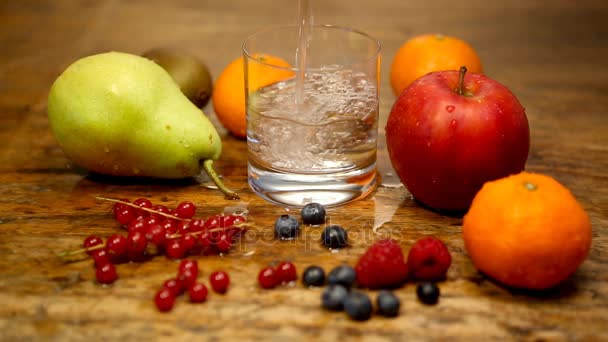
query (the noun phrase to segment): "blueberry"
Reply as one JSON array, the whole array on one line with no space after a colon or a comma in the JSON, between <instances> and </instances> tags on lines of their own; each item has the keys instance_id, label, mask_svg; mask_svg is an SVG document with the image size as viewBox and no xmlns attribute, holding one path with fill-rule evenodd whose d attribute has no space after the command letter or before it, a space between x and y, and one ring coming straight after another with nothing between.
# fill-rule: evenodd
<instances>
[{"instance_id":1,"label":"blueberry","mask_svg":"<svg viewBox=\"0 0 608 342\"><path fill-rule=\"evenodd\" d=\"M330 310L337 311L344 309L344 301L348 294L348 290L344 286L333 284L326 287L321 296L322 304L323 308Z\"/></svg>"},{"instance_id":2,"label":"blueberry","mask_svg":"<svg viewBox=\"0 0 608 342\"><path fill-rule=\"evenodd\" d=\"M301 211L301 217L304 224L314 225L318 225L324 223L326 214L325 208L321 204L312 202L314 203L309 203L304 206Z\"/></svg>"},{"instance_id":3,"label":"blueberry","mask_svg":"<svg viewBox=\"0 0 608 342\"><path fill-rule=\"evenodd\" d=\"M418 285L416 291L419 300L426 304L436 304L438 300L439 294L440 296L440 291L436 284L431 282L425 282Z\"/></svg>"},{"instance_id":4,"label":"blueberry","mask_svg":"<svg viewBox=\"0 0 608 342\"><path fill-rule=\"evenodd\" d=\"M328 284L338 284L344 286L348 288L352 287L353 283L355 282L356 276L356 272L351 266L347 265L340 265L335 268L329 273L328 278Z\"/></svg>"},{"instance_id":5,"label":"blueberry","mask_svg":"<svg viewBox=\"0 0 608 342\"><path fill-rule=\"evenodd\" d=\"M277 219L275 223L275 236L281 239L292 239L296 237L298 233L299 229L299 224L297 220L294 216L284 214Z\"/></svg>"},{"instance_id":6,"label":"blueberry","mask_svg":"<svg viewBox=\"0 0 608 342\"><path fill-rule=\"evenodd\" d=\"M309 286L320 286L324 285L325 281L325 273L323 269L318 266L314 265L306 268L304 271L302 278L304 285Z\"/></svg>"},{"instance_id":7,"label":"blueberry","mask_svg":"<svg viewBox=\"0 0 608 342\"><path fill-rule=\"evenodd\" d=\"M344 303L344 309L351 318L355 320L362 321L366 320L370 318L372 313L372 304L370 298L365 294L361 292L357 291L353 291L345 298Z\"/></svg>"},{"instance_id":8,"label":"blueberry","mask_svg":"<svg viewBox=\"0 0 608 342\"><path fill-rule=\"evenodd\" d=\"M384 316L390 317L394 317L398 315L400 307L400 299L391 292L386 290L381 290L378 294L376 302L377 303L378 313Z\"/></svg>"},{"instance_id":9,"label":"blueberry","mask_svg":"<svg viewBox=\"0 0 608 342\"><path fill-rule=\"evenodd\" d=\"M346 230L340 226L336 225L330 225L322 232L321 239L322 243L326 246L330 248L338 248L343 247L347 245L347 239L348 239Z\"/></svg>"}]
</instances>

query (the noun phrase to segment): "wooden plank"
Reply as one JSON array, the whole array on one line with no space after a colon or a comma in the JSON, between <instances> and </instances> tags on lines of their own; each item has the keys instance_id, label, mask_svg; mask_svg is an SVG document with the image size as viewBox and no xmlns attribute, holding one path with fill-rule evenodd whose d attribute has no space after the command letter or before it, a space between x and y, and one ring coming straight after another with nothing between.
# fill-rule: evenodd
<instances>
[{"instance_id":1,"label":"wooden plank","mask_svg":"<svg viewBox=\"0 0 608 342\"><path fill-rule=\"evenodd\" d=\"M211 216L236 203L192 180L177 181L118 180L91 175L69 162L55 143L46 115L46 95L55 77L71 62L88 54L110 50L139 53L156 46L175 46L202 57L216 77L231 60L240 55L240 44L246 36L262 26L295 23L295 2L228 0L224 1L7 1L0 3L0 204L0 322L0 340L32 340L221 339L413 340L476 340L499 339L536 340L608 340L608 256L608 176L608 86L608 27L604 23L608 10L606 1L512 1L506 2L429 0L424 2L338 0L312 1L317 22L357 27L379 38L383 45L380 136L394 99L388 79L392 56L406 39L424 32L439 32L466 38L480 52L487 74L510 87L526 108L532 132L532 147L527 169L552 175L572 190L591 217L594 233L591 255L574 276L556 289L540 294L508 290L477 273L466 254L461 237L461 219L432 212L415 203L405 188L381 187L367 199L328 211L332 222L348 227L353 246L333 254L318 244L320 229L306 228L298 241L275 242L270 231L275 218L286 210L260 200L247 186L245 142L230 137L218 124L210 104L204 109L222 132L225 152L217 165L228 186L238 191L256 225L227 256L197 256L205 278L217 268L229 271L233 284L226 295L211 294L206 304L194 305L180 299L171 314L157 313L151 298L163 281L174 274L178 263L159 256L147 262L118 265L120 279L112 286L98 286L90 260L66 264L54 257L55 252L77 247L90 233L105 236L121 231L110 215L110 204L94 200L94 196L129 198L145 197L172 207L182 200L191 200L200 207L200 216ZM329 268L342 263L353 264L372 241L388 235L397 239L406 251L416 239L432 233L445 241L454 259L447 281L441 283L441 304L429 308L416 301L414 282L395 291L402 301L402 314L393 320L376 317L365 323L353 323L343 314L320 310L320 289L305 289L299 284L266 292L256 287L257 272L264 266L282 260L293 260L300 271L313 263ZM386 179L391 169L381 140L381 170Z\"/></svg>"}]
</instances>

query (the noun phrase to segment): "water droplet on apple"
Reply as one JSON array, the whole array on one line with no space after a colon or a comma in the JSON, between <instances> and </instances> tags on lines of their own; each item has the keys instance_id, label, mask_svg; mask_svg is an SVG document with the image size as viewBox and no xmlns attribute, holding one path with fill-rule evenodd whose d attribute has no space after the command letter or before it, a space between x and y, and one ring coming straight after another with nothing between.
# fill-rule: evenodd
<instances>
[{"instance_id":1,"label":"water droplet on apple","mask_svg":"<svg viewBox=\"0 0 608 342\"><path fill-rule=\"evenodd\" d=\"M453 119L450 124L452 128L455 128L457 125L457 121Z\"/></svg>"},{"instance_id":2,"label":"water droplet on apple","mask_svg":"<svg viewBox=\"0 0 608 342\"><path fill-rule=\"evenodd\" d=\"M451 113L455 110L455 106L451 105L447 105L449 106L446 106L446 111L450 113Z\"/></svg>"}]
</instances>

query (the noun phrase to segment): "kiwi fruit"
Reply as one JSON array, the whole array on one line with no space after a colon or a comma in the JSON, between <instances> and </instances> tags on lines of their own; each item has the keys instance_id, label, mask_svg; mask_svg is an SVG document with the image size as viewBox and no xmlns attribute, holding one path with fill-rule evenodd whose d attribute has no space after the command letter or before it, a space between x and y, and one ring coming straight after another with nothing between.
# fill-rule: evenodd
<instances>
[{"instance_id":1,"label":"kiwi fruit","mask_svg":"<svg viewBox=\"0 0 608 342\"><path fill-rule=\"evenodd\" d=\"M170 48L154 48L143 53L142 56L147 58L155 62L168 72L179 86L183 94L193 103L200 108L204 107L208 102L212 93L212 79L209 71L207 67L201 60L194 56L185 52Z\"/></svg>"}]
</instances>

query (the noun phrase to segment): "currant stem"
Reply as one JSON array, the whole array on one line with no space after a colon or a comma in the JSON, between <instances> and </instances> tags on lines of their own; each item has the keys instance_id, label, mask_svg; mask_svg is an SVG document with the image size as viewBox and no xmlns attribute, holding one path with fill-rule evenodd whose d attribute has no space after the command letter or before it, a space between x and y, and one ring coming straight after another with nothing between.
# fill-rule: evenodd
<instances>
[{"instance_id":1,"label":"currant stem","mask_svg":"<svg viewBox=\"0 0 608 342\"><path fill-rule=\"evenodd\" d=\"M253 227L260 228L262 227L256 226L252 223L247 222L243 222L241 223L232 225L228 227L223 227L225 228L219 227L213 228L201 231L191 232L190 232L185 235L189 235L196 236L201 234L204 232L209 232L211 233L221 231L225 231L231 228L239 228L244 227L243 231L246 231L248 227ZM182 237L182 234L177 233L167 236L167 238L171 240Z\"/></svg>"},{"instance_id":2,"label":"currant stem","mask_svg":"<svg viewBox=\"0 0 608 342\"><path fill-rule=\"evenodd\" d=\"M55 254L59 257L65 257L77 254L84 253L91 251L93 251L105 248L105 244L101 244L87 248L83 248L75 250L67 251L60 252Z\"/></svg>"},{"instance_id":3,"label":"currant stem","mask_svg":"<svg viewBox=\"0 0 608 342\"><path fill-rule=\"evenodd\" d=\"M466 66L461 66L459 72L459 77L458 94L462 96L464 95L464 80L467 70Z\"/></svg>"},{"instance_id":4,"label":"currant stem","mask_svg":"<svg viewBox=\"0 0 608 342\"><path fill-rule=\"evenodd\" d=\"M237 193L227 188L223 183L213 168L213 160L209 159L203 161L203 167L205 171L221 192L225 194L229 199L240 199Z\"/></svg>"},{"instance_id":5,"label":"currant stem","mask_svg":"<svg viewBox=\"0 0 608 342\"><path fill-rule=\"evenodd\" d=\"M95 196L96 199L99 200L107 201L115 203L120 203L134 208L143 210L152 213L160 215L169 218L181 221L191 221L191 219L185 219L175 216L161 212L148 208L138 206L138 205L128 202L123 201L116 199L98 196Z\"/></svg>"}]
</instances>

